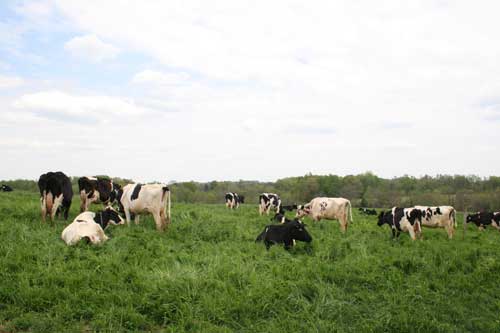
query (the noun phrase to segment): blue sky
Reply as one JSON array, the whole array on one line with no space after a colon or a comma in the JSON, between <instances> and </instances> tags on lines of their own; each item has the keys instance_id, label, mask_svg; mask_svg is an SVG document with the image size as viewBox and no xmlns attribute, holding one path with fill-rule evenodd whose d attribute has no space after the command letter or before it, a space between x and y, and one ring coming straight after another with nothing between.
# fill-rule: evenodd
<instances>
[{"instance_id":1,"label":"blue sky","mask_svg":"<svg viewBox=\"0 0 500 333\"><path fill-rule=\"evenodd\" d=\"M500 109L499 22L496 16L500 5L494 1L421 1L417 2L287 1L259 2L235 1L125 1L121 2L38 0L34 1L3 1L0 6L0 123L1 178L34 178L49 170L62 170L71 175L110 174L140 181L274 179L308 173L355 174L369 170L387 178L401 175L456 174L497 175Z\"/></svg>"}]
</instances>

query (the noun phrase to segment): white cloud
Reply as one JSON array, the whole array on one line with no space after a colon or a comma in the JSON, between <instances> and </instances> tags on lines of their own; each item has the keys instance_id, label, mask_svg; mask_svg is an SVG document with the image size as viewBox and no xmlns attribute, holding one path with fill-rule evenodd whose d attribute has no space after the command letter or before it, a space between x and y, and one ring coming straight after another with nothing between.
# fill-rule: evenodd
<instances>
[{"instance_id":1,"label":"white cloud","mask_svg":"<svg viewBox=\"0 0 500 333\"><path fill-rule=\"evenodd\" d=\"M134 117L143 115L151 110L136 105L135 101L128 101L120 98L100 95L91 95L87 96L75 95L59 91L42 91L36 93L26 94L21 96L12 103L13 107L20 110L33 112L41 117L46 117L50 119L56 119L64 121L83 122L106 122L119 121L125 119L129 120Z\"/></svg>"},{"instance_id":2,"label":"white cloud","mask_svg":"<svg viewBox=\"0 0 500 333\"><path fill-rule=\"evenodd\" d=\"M96 36L97 35L87 35L75 37L64 44L64 49L73 55L73 56L87 60L91 62L99 62L112 59L116 57L119 54L120 50L114 46L110 44L105 43Z\"/></svg>"},{"instance_id":3,"label":"white cloud","mask_svg":"<svg viewBox=\"0 0 500 333\"><path fill-rule=\"evenodd\" d=\"M144 70L134 75L132 79L132 83L141 84L149 84L162 86L163 85L178 85L182 84L189 79L189 75L183 72L175 73L165 73L157 71L149 70Z\"/></svg>"},{"instance_id":4,"label":"white cloud","mask_svg":"<svg viewBox=\"0 0 500 333\"><path fill-rule=\"evenodd\" d=\"M489 163L479 165L470 161L483 159L482 153L500 140L498 131L500 87L500 46L498 40L500 3L492 1L479 2L426 0L404 4L396 0L379 2L325 1L287 1L259 2L227 1L207 2L191 1L175 2L155 0L144 2L124 0L117 15L115 2L54 0L52 9L25 9L26 17L51 17L50 22L65 22L63 32L84 35L73 40L78 47L70 51L92 62L109 61L105 75L94 77L91 66L88 77L72 77L72 72L55 86L37 87L9 104L18 106L8 113L9 125L20 119L30 124L41 118L54 127L66 118L73 127L91 118L102 132L116 127L107 125L119 122L116 134L135 133L136 151L148 165L117 154L117 160L127 160L115 170L137 173L149 179L159 179L164 172L176 179L270 179L313 172L346 174L372 170L384 176L435 173L458 173L495 174L500 155L493 155ZM60 71L47 69L47 79L60 80ZM84 136L96 146L100 133ZM68 81L73 82L72 91L83 91L87 94L74 94L63 84ZM10 38L9 27L5 27L4 39ZM123 115L116 110L132 110Z\"/></svg>"},{"instance_id":5,"label":"white cloud","mask_svg":"<svg viewBox=\"0 0 500 333\"><path fill-rule=\"evenodd\" d=\"M0 89L3 89L16 88L25 84L25 82L22 78L14 76L8 76L0 75Z\"/></svg>"}]
</instances>

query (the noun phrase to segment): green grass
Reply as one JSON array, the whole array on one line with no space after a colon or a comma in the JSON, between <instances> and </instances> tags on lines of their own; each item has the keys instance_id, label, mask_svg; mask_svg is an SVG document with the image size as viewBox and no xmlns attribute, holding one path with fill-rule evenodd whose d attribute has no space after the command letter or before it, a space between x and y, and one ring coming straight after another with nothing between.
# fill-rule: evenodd
<instances>
[{"instance_id":1,"label":"green grass","mask_svg":"<svg viewBox=\"0 0 500 333\"><path fill-rule=\"evenodd\" d=\"M171 229L164 233L156 232L152 217L142 217L140 226L111 226L106 232L112 238L102 246L78 245L70 248L59 238L65 224L61 219L53 225L40 223L39 197L32 193L13 192L0 194L0 332L84 332L88 331L225 332L500 332L500 234L492 229L482 233L470 225L463 241L461 223L455 239L449 241L444 230L424 229L424 240L413 242L403 233L398 241L391 241L389 228L376 226L376 218L360 216L354 211L354 221L346 235L340 233L338 222L324 220L318 223L305 219L314 240L310 246L300 243L288 253L280 246L274 246L268 252L261 243L254 243L255 238L269 222L269 218L258 216L257 207L245 205L238 211L229 211L222 205L198 205L174 204ZM75 199L72 207L71 220L77 215L78 203Z\"/></svg>"}]
</instances>

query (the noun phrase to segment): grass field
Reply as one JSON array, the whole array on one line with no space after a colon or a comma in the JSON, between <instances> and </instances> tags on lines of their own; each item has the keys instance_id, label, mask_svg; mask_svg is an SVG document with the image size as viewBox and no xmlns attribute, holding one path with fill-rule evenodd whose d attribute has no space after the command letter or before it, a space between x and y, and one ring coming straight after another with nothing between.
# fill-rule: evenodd
<instances>
[{"instance_id":1,"label":"grass field","mask_svg":"<svg viewBox=\"0 0 500 333\"><path fill-rule=\"evenodd\" d=\"M15 192L0 195L0 332L85 332L89 331L222 332L500 332L500 234L491 228L482 234L471 225L462 241L462 214L458 216L460 223L456 238L449 241L444 230L424 230L424 240L413 242L403 233L398 241L391 241L389 227L378 228L375 217L358 216L354 211L354 222L346 235L341 235L337 221L306 222L314 240L310 246L301 243L289 252L277 245L266 251L264 245L253 241L270 219L258 216L256 206L245 205L238 211L229 211L222 205L199 205L173 204L171 228L165 233L156 233L152 217L141 218L141 225L111 226L106 232L112 238L102 246L78 245L70 248L59 238L65 224L61 219L54 225L40 223L38 194ZM75 199L69 221L77 215L78 203Z\"/></svg>"}]
</instances>

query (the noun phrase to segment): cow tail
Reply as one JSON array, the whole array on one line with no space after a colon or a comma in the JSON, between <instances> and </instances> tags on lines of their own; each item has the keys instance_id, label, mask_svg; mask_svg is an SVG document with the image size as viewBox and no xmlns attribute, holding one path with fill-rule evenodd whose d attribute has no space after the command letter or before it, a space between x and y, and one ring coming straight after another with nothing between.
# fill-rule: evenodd
<instances>
[{"instance_id":1,"label":"cow tail","mask_svg":"<svg viewBox=\"0 0 500 333\"><path fill-rule=\"evenodd\" d=\"M450 214L449 218L452 219L453 227L456 228L458 227L456 219L456 213L455 209L452 209L450 213Z\"/></svg>"},{"instance_id":2,"label":"cow tail","mask_svg":"<svg viewBox=\"0 0 500 333\"><path fill-rule=\"evenodd\" d=\"M171 221L171 194L170 190L168 186L164 186L162 189L163 190L163 194L162 201L166 198L164 198L166 194L167 198L167 207L166 217L167 223L170 223Z\"/></svg>"},{"instance_id":3,"label":"cow tail","mask_svg":"<svg viewBox=\"0 0 500 333\"><path fill-rule=\"evenodd\" d=\"M350 221L353 222L352 213L352 209L350 201L347 202L349 210Z\"/></svg>"}]
</instances>

